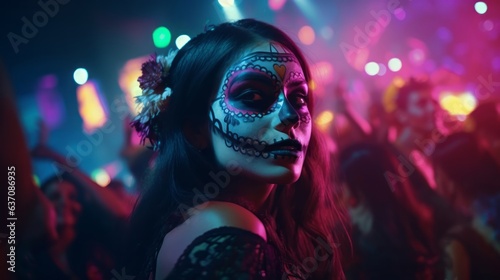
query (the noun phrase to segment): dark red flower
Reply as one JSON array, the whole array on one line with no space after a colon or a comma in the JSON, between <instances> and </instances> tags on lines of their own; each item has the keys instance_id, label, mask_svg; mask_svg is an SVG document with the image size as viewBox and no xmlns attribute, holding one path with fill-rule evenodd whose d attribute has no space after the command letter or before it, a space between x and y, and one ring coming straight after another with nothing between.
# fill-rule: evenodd
<instances>
[{"instance_id":1,"label":"dark red flower","mask_svg":"<svg viewBox=\"0 0 500 280\"><path fill-rule=\"evenodd\" d=\"M163 68L161 64L157 62L156 55L155 53L151 58L151 59L146 62L142 64L142 75L138 79L139 85L142 90L151 89L156 93L160 94L164 91L166 86L164 80L162 76L163 72Z\"/></svg>"}]
</instances>

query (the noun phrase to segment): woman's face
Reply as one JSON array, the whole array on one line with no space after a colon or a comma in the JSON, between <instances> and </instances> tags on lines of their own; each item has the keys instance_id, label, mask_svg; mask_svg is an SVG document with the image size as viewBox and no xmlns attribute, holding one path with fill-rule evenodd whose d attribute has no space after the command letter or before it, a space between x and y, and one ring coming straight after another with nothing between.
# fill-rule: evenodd
<instances>
[{"instance_id":1,"label":"woman's face","mask_svg":"<svg viewBox=\"0 0 500 280\"><path fill-rule=\"evenodd\" d=\"M421 91L413 91L409 93L406 113L408 122L407 125L418 131L426 135L432 132L436 127L436 104L432 97L432 92L429 90L425 90Z\"/></svg>"},{"instance_id":2,"label":"woman's face","mask_svg":"<svg viewBox=\"0 0 500 280\"><path fill-rule=\"evenodd\" d=\"M58 227L69 226L74 226L76 223L79 215L81 211L81 206L77 198L77 194L76 187L69 182L65 181L58 181L53 183L47 188L46 195L49 200L54 206L56 213L56 221Z\"/></svg>"},{"instance_id":3,"label":"woman's face","mask_svg":"<svg viewBox=\"0 0 500 280\"><path fill-rule=\"evenodd\" d=\"M242 57L228 68L224 75L216 97L211 107L212 139L215 155L219 163L224 166L230 165L239 167L243 174L263 182L284 184L293 182L299 179L311 134L311 116L308 109L308 85L298 59L289 51L278 43L272 42L266 42L246 51Z\"/></svg>"}]
</instances>

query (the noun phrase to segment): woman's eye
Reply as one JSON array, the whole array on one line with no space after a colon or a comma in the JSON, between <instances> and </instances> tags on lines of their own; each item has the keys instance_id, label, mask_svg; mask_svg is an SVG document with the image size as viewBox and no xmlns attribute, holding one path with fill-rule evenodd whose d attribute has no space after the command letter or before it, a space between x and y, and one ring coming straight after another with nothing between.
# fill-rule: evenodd
<instances>
[{"instance_id":1,"label":"woman's eye","mask_svg":"<svg viewBox=\"0 0 500 280\"><path fill-rule=\"evenodd\" d=\"M297 101L296 103L300 105L302 105L306 104L306 102L305 98L299 96L298 98L297 96Z\"/></svg>"},{"instance_id":2,"label":"woman's eye","mask_svg":"<svg viewBox=\"0 0 500 280\"><path fill-rule=\"evenodd\" d=\"M245 85L235 88L229 94L229 104L233 107L242 110L260 112L265 112L276 101L278 95L273 92L273 88L259 85Z\"/></svg>"},{"instance_id":3,"label":"woman's eye","mask_svg":"<svg viewBox=\"0 0 500 280\"><path fill-rule=\"evenodd\" d=\"M257 102L263 100L263 98L260 92L256 90L247 90L238 96L238 100L239 99L244 102Z\"/></svg>"},{"instance_id":4,"label":"woman's eye","mask_svg":"<svg viewBox=\"0 0 500 280\"><path fill-rule=\"evenodd\" d=\"M299 107L301 107L307 104L307 97L302 95L296 95L291 99L292 103Z\"/></svg>"}]
</instances>

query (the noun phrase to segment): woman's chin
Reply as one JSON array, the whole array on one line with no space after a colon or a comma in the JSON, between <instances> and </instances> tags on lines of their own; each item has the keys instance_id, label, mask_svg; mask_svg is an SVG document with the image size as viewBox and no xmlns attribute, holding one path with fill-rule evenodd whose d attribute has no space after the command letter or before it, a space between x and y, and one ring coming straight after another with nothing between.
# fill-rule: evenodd
<instances>
[{"instance_id":1,"label":"woman's chin","mask_svg":"<svg viewBox=\"0 0 500 280\"><path fill-rule=\"evenodd\" d=\"M260 172L256 173L252 176L257 176L268 182L272 184L291 184L297 181L300 176L300 170L294 170L293 168L281 166L271 166Z\"/></svg>"}]
</instances>

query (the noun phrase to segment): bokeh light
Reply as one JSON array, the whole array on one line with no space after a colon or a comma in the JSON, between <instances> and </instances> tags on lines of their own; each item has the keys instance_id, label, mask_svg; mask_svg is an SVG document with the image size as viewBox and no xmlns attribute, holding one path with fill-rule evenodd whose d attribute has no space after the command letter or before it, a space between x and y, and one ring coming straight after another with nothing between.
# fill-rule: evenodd
<instances>
[{"instance_id":1,"label":"bokeh light","mask_svg":"<svg viewBox=\"0 0 500 280\"><path fill-rule=\"evenodd\" d=\"M399 71L402 67L402 63L400 59L398 58L391 58L388 62L388 67L391 71L395 72Z\"/></svg>"},{"instance_id":2,"label":"bokeh light","mask_svg":"<svg viewBox=\"0 0 500 280\"><path fill-rule=\"evenodd\" d=\"M488 9L487 4L481 1L477 2L476 2L474 6L475 10L478 14L482 14L486 13L487 9Z\"/></svg>"},{"instance_id":3,"label":"bokeh light","mask_svg":"<svg viewBox=\"0 0 500 280\"><path fill-rule=\"evenodd\" d=\"M41 184L39 177L35 174L33 174L33 181L35 185L39 187Z\"/></svg>"},{"instance_id":4,"label":"bokeh light","mask_svg":"<svg viewBox=\"0 0 500 280\"><path fill-rule=\"evenodd\" d=\"M410 61L415 64L418 65L422 63L425 59L425 54L424 50L418 48L410 51L409 56Z\"/></svg>"},{"instance_id":5,"label":"bokeh light","mask_svg":"<svg viewBox=\"0 0 500 280\"><path fill-rule=\"evenodd\" d=\"M77 84L82 85L86 83L88 79L88 73L86 69L84 68L79 68L74 71L73 76L74 80Z\"/></svg>"},{"instance_id":6,"label":"bokeh light","mask_svg":"<svg viewBox=\"0 0 500 280\"><path fill-rule=\"evenodd\" d=\"M394 10L394 16L399 20L404 20L406 17L406 12L403 8L399 7Z\"/></svg>"},{"instance_id":7,"label":"bokeh light","mask_svg":"<svg viewBox=\"0 0 500 280\"><path fill-rule=\"evenodd\" d=\"M379 69L377 73L378 76L382 76L386 74L387 70L387 68L384 64L380 63L379 64L378 63Z\"/></svg>"},{"instance_id":8,"label":"bokeh light","mask_svg":"<svg viewBox=\"0 0 500 280\"><path fill-rule=\"evenodd\" d=\"M141 95L142 91L137 80L140 75L142 74L141 69L142 64L150 57L141 57L137 58L128 60L122 68L119 75L119 85L121 89L125 94L125 99L128 106L129 110L134 116L142 109L135 102L135 97ZM119 102L115 100L113 105L121 109Z\"/></svg>"},{"instance_id":9,"label":"bokeh light","mask_svg":"<svg viewBox=\"0 0 500 280\"><path fill-rule=\"evenodd\" d=\"M222 7L226 8L230 7L233 7L235 3L234 4L234 0L218 0L218 2Z\"/></svg>"},{"instance_id":10,"label":"bokeh light","mask_svg":"<svg viewBox=\"0 0 500 280\"><path fill-rule=\"evenodd\" d=\"M286 2L286 0L268 0L268 4L271 10L277 11L283 8L283 7Z\"/></svg>"},{"instance_id":11,"label":"bokeh light","mask_svg":"<svg viewBox=\"0 0 500 280\"><path fill-rule=\"evenodd\" d=\"M380 69L379 64L375 62L368 62L365 66L365 71L368 75L372 76L377 75Z\"/></svg>"},{"instance_id":12,"label":"bokeh light","mask_svg":"<svg viewBox=\"0 0 500 280\"><path fill-rule=\"evenodd\" d=\"M154 45L158 48L163 48L167 47L170 43L171 39L171 34L170 30L165 27L162 26L155 29L152 36L153 36L153 41Z\"/></svg>"},{"instance_id":13,"label":"bokeh light","mask_svg":"<svg viewBox=\"0 0 500 280\"><path fill-rule=\"evenodd\" d=\"M94 170L91 174L91 178L102 187L105 187L110 183L111 179L108 173L103 169L96 169L98 170Z\"/></svg>"},{"instance_id":14,"label":"bokeh light","mask_svg":"<svg viewBox=\"0 0 500 280\"><path fill-rule=\"evenodd\" d=\"M178 36L175 42L177 48L180 49L188 42L189 42L191 38L187 35L181 35L179 36Z\"/></svg>"},{"instance_id":15,"label":"bokeh light","mask_svg":"<svg viewBox=\"0 0 500 280\"><path fill-rule=\"evenodd\" d=\"M234 0L218 0L219 5L222 7L222 11L224 15L225 20L228 21L235 21L243 18L243 16L238 6L236 5Z\"/></svg>"},{"instance_id":16,"label":"bokeh light","mask_svg":"<svg viewBox=\"0 0 500 280\"><path fill-rule=\"evenodd\" d=\"M333 121L334 119L334 113L331 111L327 110L322 112L316 117L315 122L319 129L324 132L326 131Z\"/></svg>"},{"instance_id":17,"label":"bokeh light","mask_svg":"<svg viewBox=\"0 0 500 280\"><path fill-rule=\"evenodd\" d=\"M82 85L77 88L77 99L79 106L79 113L82 118L84 126L84 130L88 133L90 133L96 129L104 125L107 119L107 114L96 84L90 81Z\"/></svg>"},{"instance_id":18,"label":"bokeh light","mask_svg":"<svg viewBox=\"0 0 500 280\"><path fill-rule=\"evenodd\" d=\"M492 31L494 27L494 25L493 21L489 20L485 20L482 25L482 26L485 31Z\"/></svg>"},{"instance_id":19,"label":"bokeh light","mask_svg":"<svg viewBox=\"0 0 500 280\"><path fill-rule=\"evenodd\" d=\"M313 79L311 79L308 84L309 89L311 90L315 90L317 88L317 84L315 80Z\"/></svg>"},{"instance_id":20,"label":"bokeh light","mask_svg":"<svg viewBox=\"0 0 500 280\"><path fill-rule=\"evenodd\" d=\"M40 114L44 122L48 128L52 129L56 128L63 123L66 113L65 104L61 94L59 92L58 87L58 80L56 75L52 74L48 74L40 78L40 79L36 87L36 99Z\"/></svg>"},{"instance_id":21,"label":"bokeh light","mask_svg":"<svg viewBox=\"0 0 500 280\"><path fill-rule=\"evenodd\" d=\"M315 33L312 27L306 25L300 28L298 33L298 37L302 44L303 43L305 45L310 45L314 43L315 39Z\"/></svg>"},{"instance_id":22,"label":"bokeh light","mask_svg":"<svg viewBox=\"0 0 500 280\"><path fill-rule=\"evenodd\" d=\"M477 104L477 100L472 93L467 92L459 94L455 94L447 92L445 92L440 95L440 106L447 111L451 115L457 116L458 115L467 115L471 113L475 108Z\"/></svg>"}]
</instances>

